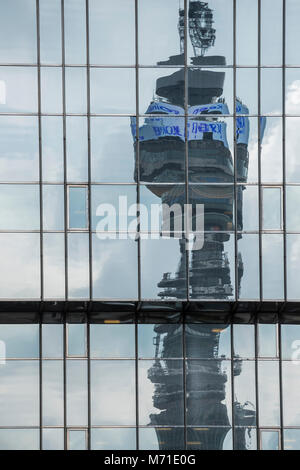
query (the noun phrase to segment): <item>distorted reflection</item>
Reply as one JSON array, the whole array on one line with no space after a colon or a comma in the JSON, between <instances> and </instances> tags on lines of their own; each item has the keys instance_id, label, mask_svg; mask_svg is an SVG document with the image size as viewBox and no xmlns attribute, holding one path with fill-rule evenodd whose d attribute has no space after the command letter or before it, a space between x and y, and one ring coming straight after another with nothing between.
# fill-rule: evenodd
<instances>
[{"instance_id":1,"label":"distorted reflection","mask_svg":"<svg viewBox=\"0 0 300 470\"><path fill-rule=\"evenodd\" d=\"M217 43L217 31L214 24L214 7L219 7L216 2L201 2L197 0L190 0L188 15L188 33L193 52L191 64L186 73L183 68L174 68L170 75L168 69L145 69L140 72L151 78L148 89L153 88L153 77L156 81L155 92L150 105L146 104L144 88L141 93L143 105L147 106L146 115L138 131L138 143L135 117L131 122L136 158L135 179L145 183L145 187L158 201L170 207L176 204L183 209L187 201L192 207L192 227L205 232L203 236L204 242L202 249L193 249L187 269L186 242L183 236L178 240L142 240L142 298L186 299L188 289L190 299L232 299L236 296L247 297L245 290L241 294L241 283L244 272L249 277L253 271L250 263L243 264L241 250L236 261L238 279L235 283L234 238L229 232L236 230L243 232L243 193L250 194L244 200L257 211L258 199L257 189L244 185L248 178L249 156L253 156L257 165L257 151L253 150L257 144L257 140L248 148L251 126L257 132L257 118L248 118L249 113L256 113L257 100L244 79L238 80L241 85L240 93L252 106L252 110L238 98L235 103L236 120L228 116L233 114L232 80L232 70L228 68L213 68L227 65L225 56L209 55L208 51ZM178 66L182 64L184 54L183 9L179 8L179 20L178 24L180 53L157 63L164 66ZM155 257L164 268L158 278L154 279L154 272L159 267L150 266L149 252L163 246L166 254L172 244L172 256ZM196 205L204 205L204 228L197 228ZM245 229L258 231L258 223L254 218L251 224L246 220ZM259 126L261 141L266 127L266 119L261 117ZM249 289L249 298L258 297L258 288ZM188 142L188 166L185 157L185 139L186 133ZM233 141L234 133L236 144L236 166L233 157ZM186 180L186 165L190 184L187 190L182 183ZM149 201L142 186L141 202ZM188 104L185 108L185 79L187 83ZM254 170L250 180L257 180L257 170ZM186 287L186 274L189 269L190 283ZM235 178L241 183L234 189ZM161 227L166 223L163 215ZM256 75L250 83L255 83ZM141 80L143 88L146 80ZM238 73L245 73L242 68ZM239 232L238 239L243 237Z\"/></svg>"}]
</instances>

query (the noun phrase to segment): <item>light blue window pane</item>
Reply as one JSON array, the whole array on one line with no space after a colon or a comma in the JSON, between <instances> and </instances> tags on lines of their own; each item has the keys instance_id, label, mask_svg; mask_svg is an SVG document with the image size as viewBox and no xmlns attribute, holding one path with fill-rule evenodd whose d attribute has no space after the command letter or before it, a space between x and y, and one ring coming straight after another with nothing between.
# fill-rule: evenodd
<instances>
[{"instance_id":1,"label":"light blue window pane","mask_svg":"<svg viewBox=\"0 0 300 470\"><path fill-rule=\"evenodd\" d=\"M41 67L41 112L45 114L62 114L62 68L50 67Z\"/></svg>"},{"instance_id":2,"label":"light blue window pane","mask_svg":"<svg viewBox=\"0 0 300 470\"><path fill-rule=\"evenodd\" d=\"M87 361L83 360L67 360L67 365L67 426L82 426L87 425L88 417L88 404L87 375ZM100 406L104 406L102 402Z\"/></svg>"},{"instance_id":3,"label":"light blue window pane","mask_svg":"<svg viewBox=\"0 0 300 470\"><path fill-rule=\"evenodd\" d=\"M235 324L233 327L234 349L234 357L251 358L255 358L254 334L254 325L250 325Z\"/></svg>"},{"instance_id":4,"label":"light blue window pane","mask_svg":"<svg viewBox=\"0 0 300 470\"><path fill-rule=\"evenodd\" d=\"M283 262L283 237L279 234L262 234L262 260L263 292L264 299L282 299L284 295L283 288L284 284L283 279L284 279Z\"/></svg>"},{"instance_id":5,"label":"light blue window pane","mask_svg":"<svg viewBox=\"0 0 300 470\"><path fill-rule=\"evenodd\" d=\"M64 429L62 428L46 428L42 430L43 446L43 450L64 450Z\"/></svg>"},{"instance_id":6,"label":"light blue window pane","mask_svg":"<svg viewBox=\"0 0 300 470\"><path fill-rule=\"evenodd\" d=\"M135 114L136 110L135 93L135 70L132 68L92 68L90 72L91 84L91 113L102 114Z\"/></svg>"},{"instance_id":7,"label":"light blue window pane","mask_svg":"<svg viewBox=\"0 0 300 470\"><path fill-rule=\"evenodd\" d=\"M7 1L2 1L0 5L0 63L37 63L37 48L36 44L37 40L36 17L36 4L35 0L11 0Z\"/></svg>"},{"instance_id":8,"label":"light blue window pane","mask_svg":"<svg viewBox=\"0 0 300 470\"><path fill-rule=\"evenodd\" d=\"M21 325L11 324L0 324L0 339L5 345L5 358L39 358L39 340L38 325L36 324L32 325L28 324Z\"/></svg>"},{"instance_id":9,"label":"light blue window pane","mask_svg":"<svg viewBox=\"0 0 300 470\"><path fill-rule=\"evenodd\" d=\"M22 299L39 298L40 294L40 242L38 233L0 233L0 257L1 261L0 282L0 298Z\"/></svg>"},{"instance_id":10,"label":"light blue window pane","mask_svg":"<svg viewBox=\"0 0 300 470\"><path fill-rule=\"evenodd\" d=\"M237 30L236 34L237 42L237 65L257 65L258 53L258 4L257 0L239 0L236 6L237 10L236 15L236 22Z\"/></svg>"},{"instance_id":11,"label":"light blue window pane","mask_svg":"<svg viewBox=\"0 0 300 470\"><path fill-rule=\"evenodd\" d=\"M262 65L282 65L282 4L283 4L282 0L263 0L261 3L261 59ZM276 34L272 33L276 30Z\"/></svg>"},{"instance_id":12,"label":"light blue window pane","mask_svg":"<svg viewBox=\"0 0 300 470\"><path fill-rule=\"evenodd\" d=\"M89 298L89 238L88 233L70 233L68 236L68 298Z\"/></svg>"},{"instance_id":13,"label":"light blue window pane","mask_svg":"<svg viewBox=\"0 0 300 470\"><path fill-rule=\"evenodd\" d=\"M89 5L90 46L90 60L92 64L105 65L133 65L135 62L135 21L134 2L131 0L115 0L113 6L109 3L96 0L90 0ZM126 22L120 19L126 17ZM153 3L150 8L153 8ZM118 33L116 36L116 29Z\"/></svg>"},{"instance_id":14,"label":"light blue window pane","mask_svg":"<svg viewBox=\"0 0 300 470\"><path fill-rule=\"evenodd\" d=\"M300 429L285 429L284 432L284 450L300 450Z\"/></svg>"},{"instance_id":15,"label":"light blue window pane","mask_svg":"<svg viewBox=\"0 0 300 470\"><path fill-rule=\"evenodd\" d=\"M91 357L100 358L135 358L135 329L134 325L126 325L90 324L90 353Z\"/></svg>"},{"instance_id":16,"label":"light blue window pane","mask_svg":"<svg viewBox=\"0 0 300 470\"><path fill-rule=\"evenodd\" d=\"M281 341L282 359L288 360L292 359L297 362L300 361L300 325L293 324L289 325L284 323L281 327Z\"/></svg>"},{"instance_id":17,"label":"light blue window pane","mask_svg":"<svg viewBox=\"0 0 300 470\"><path fill-rule=\"evenodd\" d=\"M65 72L66 96L66 113L72 113L85 114L87 111L87 90L86 79L87 73L86 68L80 67L66 67ZM98 83L97 87L101 88L101 84Z\"/></svg>"},{"instance_id":18,"label":"light blue window pane","mask_svg":"<svg viewBox=\"0 0 300 470\"><path fill-rule=\"evenodd\" d=\"M42 382L42 407L43 425L64 425L64 371L63 369L64 365L62 360L52 360L50 361L43 361L42 370L43 377Z\"/></svg>"},{"instance_id":19,"label":"light blue window pane","mask_svg":"<svg viewBox=\"0 0 300 470\"><path fill-rule=\"evenodd\" d=\"M42 324L42 352L43 358L63 358L63 324Z\"/></svg>"},{"instance_id":20,"label":"light blue window pane","mask_svg":"<svg viewBox=\"0 0 300 470\"><path fill-rule=\"evenodd\" d=\"M39 429L0 429L0 450L39 450Z\"/></svg>"},{"instance_id":21,"label":"light blue window pane","mask_svg":"<svg viewBox=\"0 0 300 470\"><path fill-rule=\"evenodd\" d=\"M187 449L199 451L204 450L232 450L233 443L232 440L232 431L229 427L220 428L216 427L212 428L188 427L187 430ZM216 435L218 437L216 440Z\"/></svg>"},{"instance_id":22,"label":"light blue window pane","mask_svg":"<svg viewBox=\"0 0 300 470\"><path fill-rule=\"evenodd\" d=\"M235 399L233 413L234 411L234 421L236 426L241 426L245 425L245 418L247 415L247 424L250 426L256 426L256 399L255 376L255 362L246 360L235 360L233 365L234 369L234 395Z\"/></svg>"},{"instance_id":23,"label":"light blue window pane","mask_svg":"<svg viewBox=\"0 0 300 470\"><path fill-rule=\"evenodd\" d=\"M86 356L86 324L67 324L67 341L68 349L67 354L70 356Z\"/></svg>"},{"instance_id":24,"label":"light blue window pane","mask_svg":"<svg viewBox=\"0 0 300 470\"><path fill-rule=\"evenodd\" d=\"M282 114L282 69L278 68L261 68L261 114L268 114L277 115Z\"/></svg>"},{"instance_id":25,"label":"light blue window pane","mask_svg":"<svg viewBox=\"0 0 300 470\"><path fill-rule=\"evenodd\" d=\"M99 428L97 429L91 429L91 450L136 450L136 432L135 428Z\"/></svg>"},{"instance_id":26,"label":"light blue window pane","mask_svg":"<svg viewBox=\"0 0 300 470\"><path fill-rule=\"evenodd\" d=\"M258 234L242 234L241 238L238 241L238 254L243 265L243 270L238 272L239 294L239 299L259 299L259 238Z\"/></svg>"},{"instance_id":27,"label":"light blue window pane","mask_svg":"<svg viewBox=\"0 0 300 470\"><path fill-rule=\"evenodd\" d=\"M296 44L298 44L300 40L299 17L300 19L300 5L298 0L286 0L286 64L291 65L300 65L300 51Z\"/></svg>"},{"instance_id":28,"label":"light blue window pane","mask_svg":"<svg viewBox=\"0 0 300 470\"><path fill-rule=\"evenodd\" d=\"M168 449L177 450L182 450L185 448L184 443L184 432L183 428L164 427L160 428L149 427L147 428L139 428L139 450L170 450Z\"/></svg>"},{"instance_id":29,"label":"light blue window pane","mask_svg":"<svg viewBox=\"0 0 300 470\"><path fill-rule=\"evenodd\" d=\"M2 182L19 181L39 181L39 158L38 135L38 121L37 117L23 116L0 116L0 177Z\"/></svg>"},{"instance_id":30,"label":"light blue window pane","mask_svg":"<svg viewBox=\"0 0 300 470\"><path fill-rule=\"evenodd\" d=\"M64 168L63 145L63 122L62 117L49 116L47 117L42 117L42 167L43 181L52 182L64 182Z\"/></svg>"},{"instance_id":31,"label":"light blue window pane","mask_svg":"<svg viewBox=\"0 0 300 470\"><path fill-rule=\"evenodd\" d=\"M283 178L282 173L283 158L282 157L282 118L276 117L268 117L266 120L266 125L261 143L261 179L263 183L282 183ZM251 142L248 148L250 152L249 157L250 161L252 157ZM257 122L257 118L254 118Z\"/></svg>"},{"instance_id":32,"label":"light blue window pane","mask_svg":"<svg viewBox=\"0 0 300 470\"><path fill-rule=\"evenodd\" d=\"M262 430L260 436L261 434L261 449L259 450L279 450L279 432L277 431L266 431Z\"/></svg>"},{"instance_id":33,"label":"light blue window pane","mask_svg":"<svg viewBox=\"0 0 300 470\"><path fill-rule=\"evenodd\" d=\"M259 351L259 357L277 357L278 353L277 348L277 325L273 324L263 324L259 323L258 326Z\"/></svg>"},{"instance_id":34,"label":"light blue window pane","mask_svg":"<svg viewBox=\"0 0 300 470\"><path fill-rule=\"evenodd\" d=\"M299 361L296 356L296 360L290 361L282 361L282 388L283 410L283 426L300 426L300 403L298 398L299 394L300 381L299 366Z\"/></svg>"},{"instance_id":35,"label":"light blue window pane","mask_svg":"<svg viewBox=\"0 0 300 470\"><path fill-rule=\"evenodd\" d=\"M86 12L85 8L86 4L86 0L65 0L64 7L64 22L65 44L65 58L67 64L86 64Z\"/></svg>"},{"instance_id":36,"label":"light blue window pane","mask_svg":"<svg viewBox=\"0 0 300 470\"><path fill-rule=\"evenodd\" d=\"M86 450L87 448L87 439L86 437L87 435L85 430L69 430L68 433L68 450Z\"/></svg>"},{"instance_id":37,"label":"light blue window pane","mask_svg":"<svg viewBox=\"0 0 300 470\"><path fill-rule=\"evenodd\" d=\"M37 73L37 67L8 67L0 66L0 113L37 113L38 109Z\"/></svg>"},{"instance_id":38,"label":"light blue window pane","mask_svg":"<svg viewBox=\"0 0 300 470\"><path fill-rule=\"evenodd\" d=\"M279 361L264 361L260 360L258 363L258 389L259 411L259 424L261 427L276 426L280 426L280 399L279 394L280 390L279 377Z\"/></svg>"},{"instance_id":39,"label":"light blue window pane","mask_svg":"<svg viewBox=\"0 0 300 470\"><path fill-rule=\"evenodd\" d=\"M63 299L65 296L65 242L63 233L43 233L43 269L44 275L43 279L44 285L44 299Z\"/></svg>"},{"instance_id":40,"label":"light blue window pane","mask_svg":"<svg viewBox=\"0 0 300 470\"><path fill-rule=\"evenodd\" d=\"M263 189L263 229L272 230L277 230L281 229L282 207L281 192L281 188L277 187L278 188L269 187L271 188L265 187Z\"/></svg>"},{"instance_id":41,"label":"light blue window pane","mask_svg":"<svg viewBox=\"0 0 300 470\"><path fill-rule=\"evenodd\" d=\"M69 229L87 229L88 225L87 202L87 187L69 187Z\"/></svg>"},{"instance_id":42,"label":"light blue window pane","mask_svg":"<svg viewBox=\"0 0 300 470\"><path fill-rule=\"evenodd\" d=\"M0 379L1 383L0 398L0 426L39 426L39 361L20 360L22 361L14 360L16 361L8 361L0 367Z\"/></svg>"},{"instance_id":43,"label":"light blue window pane","mask_svg":"<svg viewBox=\"0 0 300 470\"><path fill-rule=\"evenodd\" d=\"M286 153L286 177L288 183L300 183L300 161L298 157L298 135L300 123L300 117L286 117L286 141L285 145Z\"/></svg>"},{"instance_id":44,"label":"light blue window pane","mask_svg":"<svg viewBox=\"0 0 300 470\"><path fill-rule=\"evenodd\" d=\"M259 211L258 192L258 186L252 186L248 185L243 187L242 197L243 199L242 204L242 208L240 211L241 220L240 225L240 229L246 231L258 231L258 215Z\"/></svg>"},{"instance_id":45,"label":"light blue window pane","mask_svg":"<svg viewBox=\"0 0 300 470\"><path fill-rule=\"evenodd\" d=\"M248 108L250 114L257 114L258 100L258 74L256 68L238 68L237 70L236 83L237 81L236 89L236 93L238 98L242 100L243 104ZM246 114L246 108L245 111Z\"/></svg>"},{"instance_id":46,"label":"light blue window pane","mask_svg":"<svg viewBox=\"0 0 300 470\"><path fill-rule=\"evenodd\" d=\"M300 293L299 272L300 250L300 234L287 234L287 296L289 300L294 299L300 299Z\"/></svg>"},{"instance_id":47,"label":"light blue window pane","mask_svg":"<svg viewBox=\"0 0 300 470\"><path fill-rule=\"evenodd\" d=\"M64 230L64 185L43 185L43 230Z\"/></svg>"},{"instance_id":48,"label":"light blue window pane","mask_svg":"<svg viewBox=\"0 0 300 470\"><path fill-rule=\"evenodd\" d=\"M300 113L299 87L300 73L300 68L286 68L285 76L286 82L285 96L286 112L288 114L295 115L299 115Z\"/></svg>"},{"instance_id":49,"label":"light blue window pane","mask_svg":"<svg viewBox=\"0 0 300 470\"><path fill-rule=\"evenodd\" d=\"M39 230L40 226L39 205L39 185L0 185L0 229L9 230Z\"/></svg>"},{"instance_id":50,"label":"light blue window pane","mask_svg":"<svg viewBox=\"0 0 300 470\"><path fill-rule=\"evenodd\" d=\"M62 46L61 39L62 41L61 24L61 0L40 0L39 4L40 18L40 46L41 62L49 64L60 64L62 61Z\"/></svg>"},{"instance_id":51,"label":"light blue window pane","mask_svg":"<svg viewBox=\"0 0 300 470\"><path fill-rule=\"evenodd\" d=\"M72 117L68 116L66 119L66 140L67 162L67 180L70 182L86 182L88 179L88 146L87 123L87 117Z\"/></svg>"},{"instance_id":52,"label":"light blue window pane","mask_svg":"<svg viewBox=\"0 0 300 470\"><path fill-rule=\"evenodd\" d=\"M300 192L300 186L286 186L286 216L287 230L296 231L300 231L300 214L299 210Z\"/></svg>"}]
</instances>

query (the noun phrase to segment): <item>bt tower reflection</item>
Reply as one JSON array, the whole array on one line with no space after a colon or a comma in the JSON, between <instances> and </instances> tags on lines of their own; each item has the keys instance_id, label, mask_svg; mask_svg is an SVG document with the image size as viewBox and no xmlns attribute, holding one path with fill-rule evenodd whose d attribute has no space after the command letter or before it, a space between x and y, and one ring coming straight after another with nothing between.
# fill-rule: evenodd
<instances>
[{"instance_id":1,"label":"bt tower reflection","mask_svg":"<svg viewBox=\"0 0 300 470\"><path fill-rule=\"evenodd\" d=\"M234 163L227 139L227 121L225 115L232 114L231 104L226 102L223 92L226 71L214 70L213 66L226 66L226 57L207 55L208 50L213 47L216 39L212 9L209 8L209 2L190 0L188 14L188 30L194 53L186 75L183 68L156 80L156 93L146 112L149 116L139 130L139 150L140 180L146 183L149 190L161 198L161 202L171 206L175 203L183 207L186 202L186 188L178 183L186 179L185 146L185 135L187 134L188 156L189 204L204 204L204 244L201 250L190 251L189 270L189 299L231 300L234 296L234 280L230 277L235 268L230 265L226 244L232 236L229 232L235 229L242 230L243 185L236 186L236 219L234 204ZM190 345L192 357L209 359L205 361L195 359L187 362L186 379L187 435L188 447L198 449L222 449L230 424L227 408L224 402L229 378L218 355L220 331L208 325L186 325L186 342ZM177 367L174 361L164 361L176 340L176 335L167 333L164 325L154 325L155 345L162 341L160 357L155 349L156 362L148 371L148 377L155 387L152 403L160 412L150 415L150 424L154 426L173 425L183 403L182 370ZM247 182L249 156L248 149L249 129L248 108L240 100L236 100L236 175L240 182ZM186 297L186 258L185 239L179 239L179 262L176 275L166 272L158 282L159 296L163 299L180 299ZM247 428L255 423L256 418L253 404L242 404L235 400L233 406L235 425L240 426L235 433L235 448L246 449ZM159 449L182 449L182 435L180 431L168 434L165 430L156 429ZM178 25L181 53L157 65L174 66L183 64L184 40L184 11L180 8ZM237 257L238 291L243 273L243 263L241 257ZM187 81L188 117L186 122L184 109L185 77ZM234 376L241 374L241 362L237 360L233 369ZM132 127L135 138L134 121Z\"/></svg>"}]
</instances>

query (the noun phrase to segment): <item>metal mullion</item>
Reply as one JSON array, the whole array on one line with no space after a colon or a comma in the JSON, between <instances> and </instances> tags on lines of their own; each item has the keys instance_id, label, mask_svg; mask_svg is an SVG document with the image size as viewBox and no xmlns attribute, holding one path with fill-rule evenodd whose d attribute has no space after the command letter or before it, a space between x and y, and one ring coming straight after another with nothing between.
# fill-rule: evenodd
<instances>
[{"instance_id":1,"label":"metal mullion","mask_svg":"<svg viewBox=\"0 0 300 470\"><path fill-rule=\"evenodd\" d=\"M260 448L260 437L259 416L259 393L258 366L258 356L259 352L258 335L258 325L257 318L256 318L254 326L255 344L255 386L256 408L256 427L257 433L256 437L257 443L257 450L261 449Z\"/></svg>"},{"instance_id":2,"label":"metal mullion","mask_svg":"<svg viewBox=\"0 0 300 470\"><path fill-rule=\"evenodd\" d=\"M140 157L139 134L139 46L138 48L139 35L138 24L139 26L138 15L138 0L135 0L135 78L136 108L136 113L135 117L136 121L136 126L135 163L136 180L137 188L137 204L139 209L140 199ZM136 449L139 450L139 370L138 347L138 319L137 312L135 312L135 395L136 417ZM138 226L137 241L138 287L138 300L141 301L141 249L140 226L140 220L139 221ZM138 214L140 215L140 211L138 210Z\"/></svg>"},{"instance_id":3,"label":"metal mullion","mask_svg":"<svg viewBox=\"0 0 300 470\"><path fill-rule=\"evenodd\" d=\"M263 202L262 197L261 167L261 121L260 123L261 115L261 0L257 0L258 2L258 69L257 67L258 75L258 117L257 119L258 133L258 192L259 208L258 212L259 220L259 296L260 302L262 302L263 296L263 289L262 266L262 206Z\"/></svg>"},{"instance_id":4,"label":"metal mullion","mask_svg":"<svg viewBox=\"0 0 300 470\"><path fill-rule=\"evenodd\" d=\"M237 127L236 118L236 72L237 68L236 61L236 0L233 0L233 105L233 148L234 156L233 154L234 162L234 226L234 251L235 267L234 265L235 273L235 300L238 300L239 289L238 288L239 282L238 275L239 277L238 264L238 257L237 222L237 188L238 190L237 184L238 180L237 169L237 154L236 125Z\"/></svg>"},{"instance_id":5,"label":"metal mullion","mask_svg":"<svg viewBox=\"0 0 300 470\"><path fill-rule=\"evenodd\" d=\"M280 414L280 442L281 450L285 449L284 448L284 440L283 427L284 423L283 418L283 393L282 372L282 351L281 330L281 324L279 319L278 328L278 342L279 364L279 392Z\"/></svg>"}]
</instances>

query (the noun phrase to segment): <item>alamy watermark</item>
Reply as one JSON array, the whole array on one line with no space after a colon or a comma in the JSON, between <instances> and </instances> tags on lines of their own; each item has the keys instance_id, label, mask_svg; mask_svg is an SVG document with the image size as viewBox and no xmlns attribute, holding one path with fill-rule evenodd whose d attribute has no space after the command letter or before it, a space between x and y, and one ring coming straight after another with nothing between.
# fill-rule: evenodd
<instances>
[{"instance_id":1,"label":"alamy watermark","mask_svg":"<svg viewBox=\"0 0 300 470\"><path fill-rule=\"evenodd\" d=\"M127 196L119 196L117 207L115 205L108 203L99 204L96 209L95 215L102 218L98 222L96 228L96 234L99 239L125 239L130 238L135 240L139 238L146 239L173 238L185 239L185 248L190 251L199 250L203 247L204 241L204 204L181 204L175 203L170 206L167 203L146 205L141 203L128 204Z\"/></svg>"}]
</instances>

